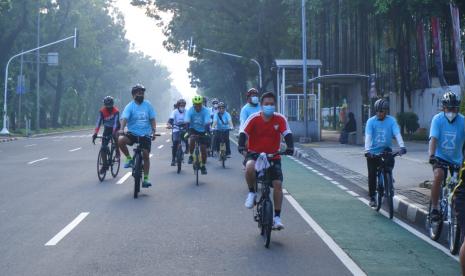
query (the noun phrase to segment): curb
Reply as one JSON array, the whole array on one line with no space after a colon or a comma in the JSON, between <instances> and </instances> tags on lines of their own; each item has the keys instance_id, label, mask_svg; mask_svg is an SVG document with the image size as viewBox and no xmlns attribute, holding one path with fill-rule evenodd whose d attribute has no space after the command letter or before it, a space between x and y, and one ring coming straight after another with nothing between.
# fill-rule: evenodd
<instances>
[{"instance_id":1,"label":"curb","mask_svg":"<svg viewBox=\"0 0 465 276\"><path fill-rule=\"evenodd\" d=\"M393 199L394 203L394 211L399 217L404 219L410 222L419 227L424 228L426 224L427 216L428 212L420 205L409 201L408 198L402 195L395 195ZM315 161L311 159L309 155L299 148L295 148L294 157L313 163L315 163ZM352 182L355 180L347 179L345 175L340 174L336 171L333 171L333 173L348 180L348 181ZM320 156L321 158L330 162L330 161Z\"/></svg>"},{"instance_id":2,"label":"curb","mask_svg":"<svg viewBox=\"0 0 465 276\"><path fill-rule=\"evenodd\" d=\"M0 138L0 143L14 141L18 140L18 138L16 137L12 137L10 138Z\"/></svg>"},{"instance_id":3,"label":"curb","mask_svg":"<svg viewBox=\"0 0 465 276\"><path fill-rule=\"evenodd\" d=\"M88 130L92 130L94 128L86 128L82 129L74 130L63 131L47 133L39 134L35 134L28 137L29 138L41 137L45 136L49 136L58 134L62 134L76 132L84 131Z\"/></svg>"}]
</instances>

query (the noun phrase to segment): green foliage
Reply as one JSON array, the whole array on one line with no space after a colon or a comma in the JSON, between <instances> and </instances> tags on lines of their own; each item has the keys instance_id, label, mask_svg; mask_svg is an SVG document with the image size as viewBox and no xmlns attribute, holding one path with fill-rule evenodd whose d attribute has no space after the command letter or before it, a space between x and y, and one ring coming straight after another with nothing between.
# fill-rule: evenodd
<instances>
[{"instance_id":1,"label":"green foliage","mask_svg":"<svg viewBox=\"0 0 465 276\"><path fill-rule=\"evenodd\" d=\"M416 113L410 112L406 112L402 113L398 113L396 117L399 124L401 128L405 128L409 134L413 134L419 127L419 122L418 124L419 119Z\"/></svg>"}]
</instances>

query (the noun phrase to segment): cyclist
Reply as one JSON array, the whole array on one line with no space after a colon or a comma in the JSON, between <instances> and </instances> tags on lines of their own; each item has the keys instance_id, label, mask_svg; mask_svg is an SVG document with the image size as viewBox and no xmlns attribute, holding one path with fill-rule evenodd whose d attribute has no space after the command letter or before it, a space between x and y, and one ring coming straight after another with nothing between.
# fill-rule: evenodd
<instances>
[{"instance_id":1,"label":"cyclist","mask_svg":"<svg viewBox=\"0 0 465 276\"><path fill-rule=\"evenodd\" d=\"M219 151L219 147L220 141L224 141L226 145L226 156L230 156L231 152L230 147L229 135L229 131L233 129L233 124L231 116L226 110L225 104L221 101L218 105L218 113L214 115L212 127L214 130L214 151Z\"/></svg>"},{"instance_id":2,"label":"cyclist","mask_svg":"<svg viewBox=\"0 0 465 276\"><path fill-rule=\"evenodd\" d=\"M380 157L375 156L385 151L392 151L391 147L392 145L392 139L395 137L401 149L400 153L404 154L407 152L401 135L399 126L394 117L387 115L389 108L389 102L385 99L378 99L375 103L374 107L376 114L367 121L365 133L365 156L367 160L368 176L368 184L370 201L369 203L370 207L376 207L375 192L376 194L376 177L377 169L380 164ZM394 158L392 158L386 162L390 167L394 168Z\"/></svg>"},{"instance_id":3,"label":"cyclist","mask_svg":"<svg viewBox=\"0 0 465 276\"><path fill-rule=\"evenodd\" d=\"M212 121L215 114L217 114L219 110L219 100L217 98L213 98L211 103L212 105L210 109Z\"/></svg>"},{"instance_id":4,"label":"cyclist","mask_svg":"<svg viewBox=\"0 0 465 276\"><path fill-rule=\"evenodd\" d=\"M120 127L120 123L119 119L120 115L118 108L114 106L114 99L110 96L106 96L103 100L103 107L99 111L96 127L93 135L92 136L92 141L94 145L101 125L103 124L104 128L103 132L102 147L107 147L111 138L115 144L118 138L117 134ZM102 156L104 164L101 169L101 173L103 173L108 169L107 160L106 161L107 155ZM116 158L119 159L120 157L120 152L117 146L116 154Z\"/></svg>"},{"instance_id":5,"label":"cyclist","mask_svg":"<svg viewBox=\"0 0 465 276\"><path fill-rule=\"evenodd\" d=\"M196 136L199 140L202 158L201 167L201 174L208 174L205 166L207 159L207 144L210 139L208 135L211 121L210 120L210 112L207 108L203 106L203 97L199 95L195 95L192 101L193 105L186 113L185 117L184 122L188 124L188 136ZM190 155L188 160L188 164L193 164L193 156L192 156L195 146L195 140L191 138L189 145L190 145L189 149Z\"/></svg>"},{"instance_id":6,"label":"cyclist","mask_svg":"<svg viewBox=\"0 0 465 276\"><path fill-rule=\"evenodd\" d=\"M287 147L286 154L292 155L294 151L293 137L286 118L280 113L275 112L276 96L271 92L267 92L261 96L261 103L262 111L254 114L246 121L240 133L238 150L242 155L246 148L246 138L248 141L248 148L245 177L249 190L247 198L245 202L245 207L251 209L254 205L256 194L255 186L256 180L255 161L256 161L254 153L260 153L275 154L280 150L281 136L284 136ZM281 168L280 156L276 156L272 166L268 169L271 175L275 213L273 221L273 228L277 230L285 229L281 221L281 208L283 199L282 186L283 176Z\"/></svg>"},{"instance_id":7,"label":"cyclist","mask_svg":"<svg viewBox=\"0 0 465 276\"><path fill-rule=\"evenodd\" d=\"M464 116L458 113L460 104L460 101L454 93L449 90L442 97L443 112L438 113L433 117L430 130L429 153L429 162L433 165L434 179L431 191L431 200L432 208L430 216L433 222L437 222L442 219L438 209L440 189L444 178L446 177L444 169L435 160L439 160L443 163L456 165L460 165L463 160L463 147L465 140L465 121Z\"/></svg>"},{"instance_id":8,"label":"cyclist","mask_svg":"<svg viewBox=\"0 0 465 276\"><path fill-rule=\"evenodd\" d=\"M251 115L257 112L260 112L261 110L259 103L259 93L257 89L253 88L252 88L248 90L246 94L247 98L247 102L242 108L240 114L240 129L242 129L245 122Z\"/></svg>"},{"instance_id":9,"label":"cyclist","mask_svg":"<svg viewBox=\"0 0 465 276\"><path fill-rule=\"evenodd\" d=\"M184 129L185 122L184 124L185 110L186 102L183 98L177 101L176 106L177 108L172 112L168 122L168 129L172 129L172 157L171 166L175 166L175 158L179 143L186 142L186 150L187 148L187 143L184 137Z\"/></svg>"},{"instance_id":10,"label":"cyclist","mask_svg":"<svg viewBox=\"0 0 465 276\"><path fill-rule=\"evenodd\" d=\"M151 140L155 140L156 128L155 112L153 107L149 101L144 100L145 87L137 83L131 90L132 96L134 100L127 105L124 110L121 117L121 127L119 141L119 145L126 158L124 166L126 168L133 167L134 162L128 150L127 145L132 146L135 142L140 141L140 147L143 151L144 169L144 177L142 187L147 188L151 186L149 179L150 161L149 155L151 148ZM127 133L123 132L126 125L128 129ZM150 139L150 134L153 137Z\"/></svg>"}]
</instances>

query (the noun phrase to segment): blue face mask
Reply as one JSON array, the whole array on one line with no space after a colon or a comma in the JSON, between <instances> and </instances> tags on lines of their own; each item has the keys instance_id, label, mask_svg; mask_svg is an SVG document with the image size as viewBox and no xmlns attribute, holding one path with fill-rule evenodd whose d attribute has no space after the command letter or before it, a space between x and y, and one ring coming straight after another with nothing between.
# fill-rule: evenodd
<instances>
[{"instance_id":1,"label":"blue face mask","mask_svg":"<svg viewBox=\"0 0 465 276\"><path fill-rule=\"evenodd\" d=\"M268 106L263 106L262 108L265 116L269 117L272 116L275 111L275 106L273 105L266 105Z\"/></svg>"}]
</instances>

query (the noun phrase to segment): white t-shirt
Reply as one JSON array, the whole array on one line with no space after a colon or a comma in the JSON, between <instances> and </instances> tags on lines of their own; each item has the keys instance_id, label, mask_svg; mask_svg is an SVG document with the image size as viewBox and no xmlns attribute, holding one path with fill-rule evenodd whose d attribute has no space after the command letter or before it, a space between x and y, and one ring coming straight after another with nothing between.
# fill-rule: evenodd
<instances>
[{"instance_id":1,"label":"white t-shirt","mask_svg":"<svg viewBox=\"0 0 465 276\"><path fill-rule=\"evenodd\" d=\"M173 132L178 132L179 130L179 126L176 125L182 124L186 121L184 120L186 111L182 112L184 113L179 112L179 109L174 109L170 117L173 121Z\"/></svg>"}]
</instances>

